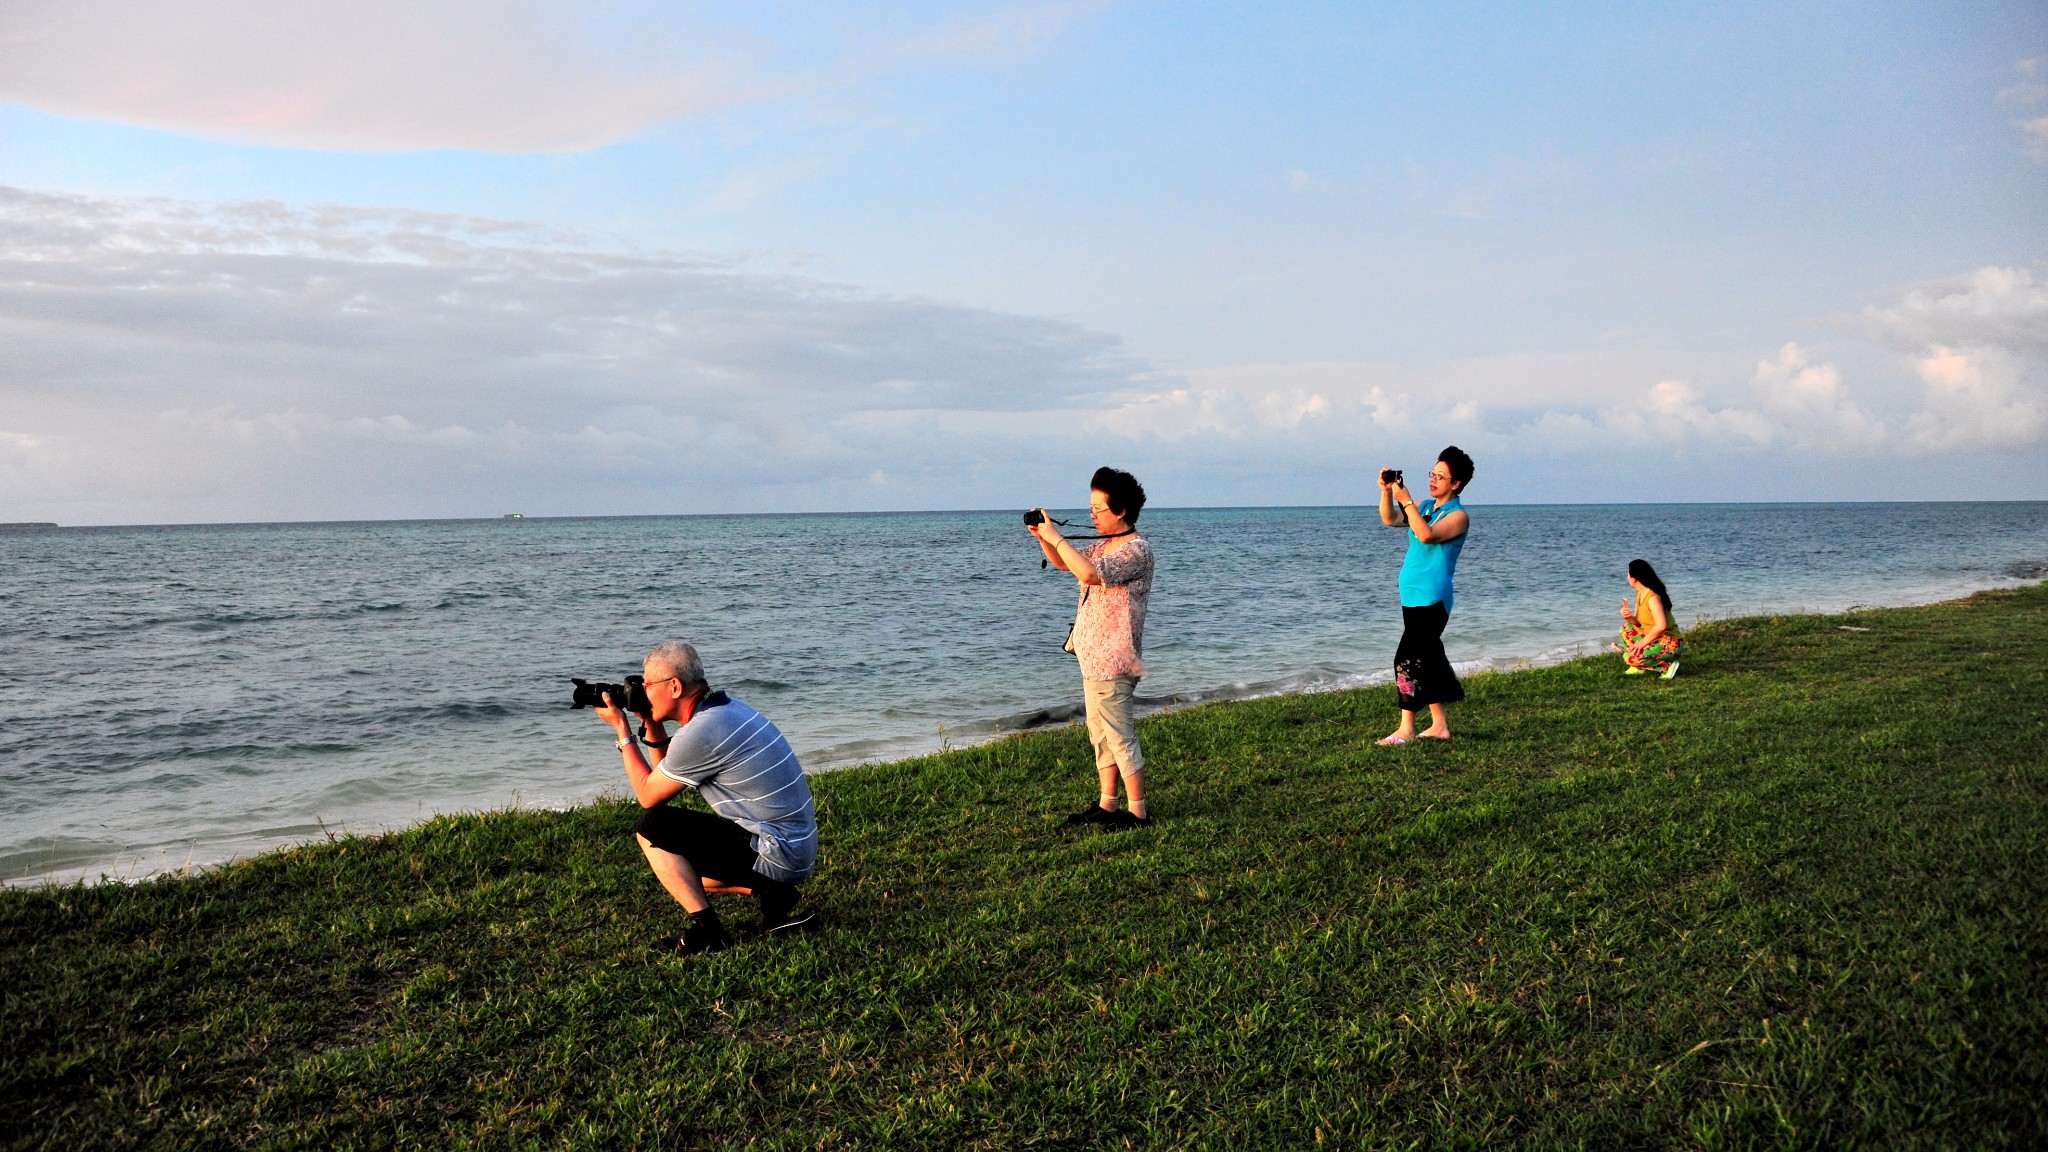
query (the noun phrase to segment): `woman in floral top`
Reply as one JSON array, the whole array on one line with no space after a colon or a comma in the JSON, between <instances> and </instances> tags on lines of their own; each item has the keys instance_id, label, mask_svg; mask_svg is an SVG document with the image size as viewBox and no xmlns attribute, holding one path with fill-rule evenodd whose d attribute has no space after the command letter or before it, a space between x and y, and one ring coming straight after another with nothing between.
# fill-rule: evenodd
<instances>
[{"instance_id":1,"label":"woman in floral top","mask_svg":"<svg viewBox=\"0 0 2048 1152\"><path fill-rule=\"evenodd\" d=\"M1029 527L1049 562L1075 575L1080 585L1080 601L1068 647L1078 658L1084 682L1087 724L1097 763L1100 800L1068 818L1070 825L1099 825L1112 832L1149 826L1143 783L1144 759L1137 740L1132 709L1135 686L1144 673L1141 655L1144 625L1153 575L1153 555L1149 544L1134 527L1146 499L1143 488L1130 473L1103 467L1091 478L1091 518L1101 539L1081 550L1063 536L1048 517ZM1119 810L1118 779L1122 782L1124 808Z\"/></svg>"}]
</instances>

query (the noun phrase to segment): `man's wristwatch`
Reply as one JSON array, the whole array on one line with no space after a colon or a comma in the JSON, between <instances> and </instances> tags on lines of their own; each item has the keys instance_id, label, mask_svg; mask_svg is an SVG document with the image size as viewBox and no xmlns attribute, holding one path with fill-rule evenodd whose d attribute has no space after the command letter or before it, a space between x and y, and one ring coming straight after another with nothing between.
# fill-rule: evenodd
<instances>
[{"instance_id":1,"label":"man's wristwatch","mask_svg":"<svg viewBox=\"0 0 2048 1152\"><path fill-rule=\"evenodd\" d=\"M619 736L615 741L615 746L622 751L632 746L634 742L630 729L626 734Z\"/></svg>"}]
</instances>

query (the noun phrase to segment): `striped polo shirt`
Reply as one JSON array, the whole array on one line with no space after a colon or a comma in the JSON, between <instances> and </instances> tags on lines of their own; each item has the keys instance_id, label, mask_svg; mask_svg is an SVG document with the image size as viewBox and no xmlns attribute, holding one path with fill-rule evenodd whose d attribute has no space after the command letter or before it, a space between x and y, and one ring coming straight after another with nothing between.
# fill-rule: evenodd
<instances>
[{"instance_id":1,"label":"striped polo shirt","mask_svg":"<svg viewBox=\"0 0 2048 1152\"><path fill-rule=\"evenodd\" d=\"M806 777L792 748L774 725L750 706L719 691L702 697L688 723L674 733L669 749L657 770L666 777L696 788L714 812L751 832L757 857L754 868L767 877L793 883L808 879L815 869L818 841L816 817Z\"/></svg>"}]
</instances>

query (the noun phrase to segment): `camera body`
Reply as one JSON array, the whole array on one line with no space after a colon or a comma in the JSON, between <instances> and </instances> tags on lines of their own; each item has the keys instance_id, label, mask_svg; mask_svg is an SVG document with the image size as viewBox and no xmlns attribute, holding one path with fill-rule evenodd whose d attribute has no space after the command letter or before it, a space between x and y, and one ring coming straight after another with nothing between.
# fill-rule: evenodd
<instances>
[{"instance_id":1,"label":"camera body","mask_svg":"<svg viewBox=\"0 0 2048 1152\"><path fill-rule=\"evenodd\" d=\"M640 675L628 675L623 684L586 681L580 678L572 678L572 709L605 707L605 695L609 694L614 704L627 713L644 714L651 712L652 707L644 686L644 678Z\"/></svg>"},{"instance_id":2,"label":"camera body","mask_svg":"<svg viewBox=\"0 0 2048 1152\"><path fill-rule=\"evenodd\" d=\"M1387 468L1382 470L1380 477L1382 483L1390 485L1403 484L1403 470Z\"/></svg>"},{"instance_id":3,"label":"camera body","mask_svg":"<svg viewBox=\"0 0 2048 1152\"><path fill-rule=\"evenodd\" d=\"M1023 512L1023 523L1028 527L1034 527L1044 522L1045 518L1041 510L1033 509Z\"/></svg>"}]
</instances>

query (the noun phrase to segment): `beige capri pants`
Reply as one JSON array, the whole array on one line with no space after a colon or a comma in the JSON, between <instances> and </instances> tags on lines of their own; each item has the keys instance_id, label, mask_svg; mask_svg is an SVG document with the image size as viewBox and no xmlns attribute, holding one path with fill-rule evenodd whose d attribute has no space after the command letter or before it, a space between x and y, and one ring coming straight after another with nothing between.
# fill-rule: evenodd
<instances>
[{"instance_id":1,"label":"beige capri pants","mask_svg":"<svg viewBox=\"0 0 2048 1152\"><path fill-rule=\"evenodd\" d=\"M1134 677L1123 677L1111 680L1084 680L1086 722L1098 769L1115 767L1120 775L1129 776L1142 771L1145 762L1138 742L1133 714L1133 698L1138 679Z\"/></svg>"}]
</instances>

